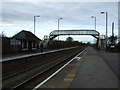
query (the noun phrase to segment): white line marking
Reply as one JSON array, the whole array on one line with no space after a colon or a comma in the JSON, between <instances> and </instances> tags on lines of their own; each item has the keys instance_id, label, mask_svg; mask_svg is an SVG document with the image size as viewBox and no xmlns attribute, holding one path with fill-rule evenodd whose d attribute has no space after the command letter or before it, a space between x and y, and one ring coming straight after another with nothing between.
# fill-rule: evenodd
<instances>
[{"instance_id":1,"label":"white line marking","mask_svg":"<svg viewBox=\"0 0 120 90\"><path fill-rule=\"evenodd\" d=\"M80 57L79 57L74 58L78 61L82 58Z\"/></svg>"},{"instance_id":2,"label":"white line marking","mask_svg":"<svg viewBox=\"0 0 120 90\"><path fill-rule=\"evenodd\" d=\"M33 88L32 90L36 90L37 89L45 83L54 76L59 72L71 62L78 56L85 51L88 47L85 49L73 58L63 66L54 73L47 78L42 82Z\"/></svg>"}]
</instances>

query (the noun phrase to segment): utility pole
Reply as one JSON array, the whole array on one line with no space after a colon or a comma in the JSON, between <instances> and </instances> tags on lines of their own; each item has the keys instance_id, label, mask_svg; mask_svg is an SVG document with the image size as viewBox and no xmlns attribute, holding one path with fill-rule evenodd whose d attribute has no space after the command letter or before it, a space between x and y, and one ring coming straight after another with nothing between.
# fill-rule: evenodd
<instances>
[{"instance_id":1,"label":"utility pole","mask_svg":"<svg viewBox=\"0 0 120 90\"><path fill-rule=\"evenodd\" d=\"M108 38L107 33L108 21L108 12L102 12L100 13L103 14L105 13L106 15L106 52L107 54L107 50L108 46L107 48L107 42Z\"/></svg>"},{"instance_id":2,"label":"utility pole","mask_svg":"<svg viewBox=\"0 0 120 90\"><path fill-rule=\"evenodd\" d=\"M59 18L58 21L58 42L59 40L59 20L63 18Z\"/></svg>"},{"instance_id":3,"label":"utility pole","mask_svg":"<svg viewBox=\"0 0 120 90\"><path fill-rule=\"evenodd\" d=\"M112 44L116 43L114 41L114 22L112 22Z\"/></svg>"}]
</instances>

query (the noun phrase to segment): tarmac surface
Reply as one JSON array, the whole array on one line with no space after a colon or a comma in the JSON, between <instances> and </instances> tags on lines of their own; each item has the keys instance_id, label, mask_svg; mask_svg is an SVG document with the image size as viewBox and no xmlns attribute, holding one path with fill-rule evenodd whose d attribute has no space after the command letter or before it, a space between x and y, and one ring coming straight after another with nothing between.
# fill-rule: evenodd
<instances>
[{"instance_id":1,"label":"tarmac surface","mask_svg":"<svg viewBox=\"0 0 120 90\"><path fill-rule=\"evenodd\" d=\"M119 66L115 66L118 64L118 58L114 58L110 55L112 55L116 57L116 55L110 54L107 57L103 52L99 52L92 47L90 47L84 52L83 52L82 56L79 57L75 59L70 63L63 69L53 77L45 83L40 87L38 88L118 88L118 77L116 73L117 72L116 68ZM106 59L108 63L109 61L109 66L107 62L106 64ZM114 63L114 64L111 63L115 62ZM111 67L112 65L112 69Z\"/></svg>"},{"instance_id":2,"label":"tarmac surface","mask_svg":"<svg viewBox=\"0 0 120 90\"><path fill-rule=\"evenodd\" d=\"M120 70L118 59L119 59L120 53L112 52L107 52L106 54L106 52L102 50L103 51L99 51L100 56L103 58L103 59L113 71L117 76L119 74L120 75L119 69Z\"/></svg>"}]
</instances>

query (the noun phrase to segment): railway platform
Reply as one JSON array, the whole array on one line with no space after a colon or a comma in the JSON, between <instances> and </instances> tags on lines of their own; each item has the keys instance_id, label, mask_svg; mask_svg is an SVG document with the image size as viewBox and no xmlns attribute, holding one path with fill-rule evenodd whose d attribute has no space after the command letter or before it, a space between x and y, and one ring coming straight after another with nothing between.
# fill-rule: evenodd
<instances>
[{"instance_id":1,"label":"railway platform","mask_svg":"<svg viewBox=\"0 0 120 90\"><path fill-rule=\"evenodd\" d=\"M33 89L35 90L35 89L39 90L41 88L118 88L118 77L108 65L97 51L92 47L88 47L83 53L79 55L63 69L55 75L54 76L39 84Z\"/></svg>"}]
</instances>

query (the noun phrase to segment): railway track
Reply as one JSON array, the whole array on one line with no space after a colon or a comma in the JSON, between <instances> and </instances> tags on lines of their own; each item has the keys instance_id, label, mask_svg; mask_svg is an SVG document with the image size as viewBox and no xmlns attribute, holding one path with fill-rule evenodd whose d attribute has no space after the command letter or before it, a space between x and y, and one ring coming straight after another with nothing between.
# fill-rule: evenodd
<instances>
[{"instance_id":1,"label":"railway track","mask_svg":"<svg viewBox=\"0 0 120 90\"><path fill-rule=\"evenodd\" d=\"M21 88L32 88L47 77L52 73L63 65L76 55L78 53L84 49L86 47L76 47L76 48L65 50L61 52L57 53L56 52L50 55L50 58L48 54L47 56L46 54L41 57L44 59L40 59L42 60L35 58L37 59L32 62L30 62L27 64L19 65L10 69L5 71L3 69L3 90L5 89L10 90L19 90L17 89L21 90Z\"/></svg>"}]
</instances>

